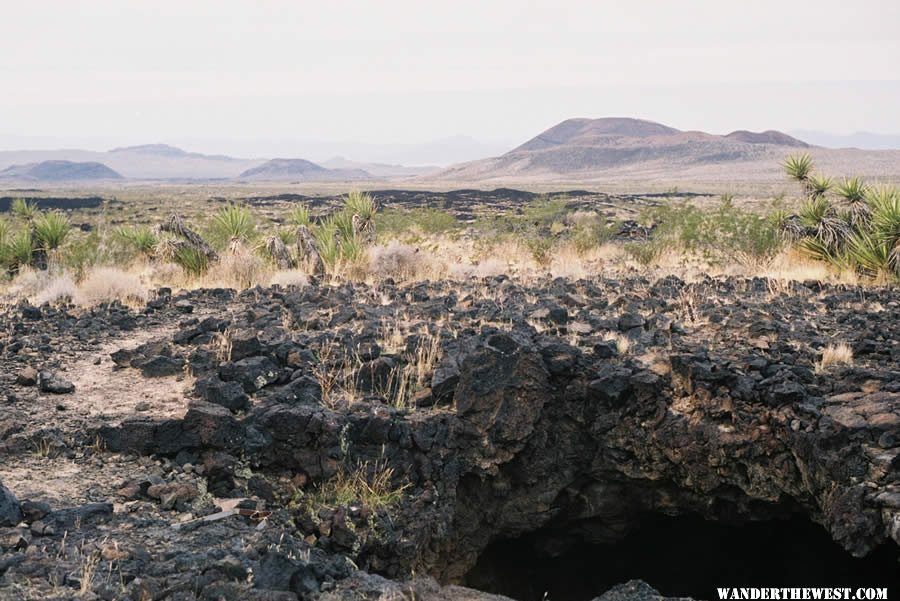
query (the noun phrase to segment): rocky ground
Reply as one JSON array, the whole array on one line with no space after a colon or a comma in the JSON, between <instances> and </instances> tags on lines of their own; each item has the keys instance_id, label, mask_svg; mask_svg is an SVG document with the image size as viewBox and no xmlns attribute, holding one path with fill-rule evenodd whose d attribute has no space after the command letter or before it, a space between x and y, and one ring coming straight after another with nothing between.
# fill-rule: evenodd
<instances>
[{"instance_id":1,"label":"rocky ground","mask_svg":"<svg viewBox=\"0 0 900 601\"><path fill-rule=\"evenodd\" d=\"M900 510L900 296L895 290L729 279L686 284L677 279L548 280L526 287L501 276L483 280L376 286L314 283L301 289L206 290L175 294L162 288L145 308L8 307L0 322L0 599L258 600L319 599L500 599L491 592L527 599L659 599L656 590L607 564L586 568L604 574L604 586L531 580L542 562L586 560L595 548L614 548L654 519L683 517L736 528L772 523L772 537L799 520L839 544L838 560L794 556L800 571L823 566L832 581L862 576L866 586L897 586ZM821 365L823 350L842 342L852 347L853 364ZM758 556L758 574L767 575L780 543ZM513 573L490 558L506 540ZM712 579L708 589L687 591L697 598L713 598ZM635 574L672 596L651 578L649 548L646 575Z\"/></svg>"}]
</instances>

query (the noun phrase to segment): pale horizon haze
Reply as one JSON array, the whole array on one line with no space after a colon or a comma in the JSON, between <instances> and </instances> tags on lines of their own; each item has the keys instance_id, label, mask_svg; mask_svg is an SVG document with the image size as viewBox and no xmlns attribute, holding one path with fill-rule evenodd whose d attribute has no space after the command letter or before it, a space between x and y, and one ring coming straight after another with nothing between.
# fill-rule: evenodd
<instances>
[{"instance_id":1,"label":"pale horizon haze","mask_svg":"<svg viewBox=\"0 0 900 601\"><path fill-rule=\"evenodd\" d=\"M411 156L419 145L442 139L490 154L504 151L566 118L620 116L649 119L682 129L724 134L735 129L900 134L900 3L894 0L754 2L636 0L632 2L445 2L115 1L80 1L3 2L0 24L0 150L75 147L97 150L132 144L167 143L195 151L246 156L301 156L318 160L338 153L361 161L394 156L378 149L403 146Z\"/></svg>"}]
</instances>

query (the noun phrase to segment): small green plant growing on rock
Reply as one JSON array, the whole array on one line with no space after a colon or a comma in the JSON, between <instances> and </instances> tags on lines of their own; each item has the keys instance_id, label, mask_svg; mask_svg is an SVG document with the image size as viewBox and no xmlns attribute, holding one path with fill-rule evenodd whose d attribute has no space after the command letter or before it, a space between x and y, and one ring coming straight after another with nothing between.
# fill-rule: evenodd
<instances>
[{"instance_id":1,"label":"small green plant growing on rock","mask_svg":"<svg viewBox=\"0 0 900 601\"><path fill-rule=\"evenodd\" d=\"M409 482L397 483L394 468L388 466L386 460L382 459L373 462L362 462L353 467L341 466L335 475L317 485L308 496L308 502L315 507L331 507L346 506L357 503L373 511L387 510L402 499L404 491L411 486Z\"/></svg>"}]
</instances>

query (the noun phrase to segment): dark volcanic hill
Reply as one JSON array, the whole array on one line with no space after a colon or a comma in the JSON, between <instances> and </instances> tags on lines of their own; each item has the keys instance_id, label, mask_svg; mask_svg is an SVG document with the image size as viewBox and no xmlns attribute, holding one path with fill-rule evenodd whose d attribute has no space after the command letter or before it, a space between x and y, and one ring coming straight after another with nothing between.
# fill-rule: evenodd
<instances>
[{"instance_id":1,"label":"dark volcanic hill","mask_svg":"<svg viewBox=\"0 0 900 601\"><path fill-rule=\"evenodd\" d=\"M64 160L48 160L38 163L19 165L14 165L0 172L0 178L4 179L49 182L78 181L123 179L119 173L99 162L76 162Z\"/></svg>"},{"instance_id":2,"label":"dark volcanic hill","mask_svg":"<svg viewBox=\"0 0 900 601\"><path fill-rule=\"evenodd\" d=\"M770 130L759 133L741 130L723 136L697 131L683 131L655 122L630 118L611 118L591 119L577 118L561 122L501 156L453 166L438 174L438 178L458 181L517 178L563 178L571 180L589 180L610 177L694 178L699 179L727 177L742 179L781 177L780 163L786 155L801 149L812 152L820 166L842 175L849 171L869 175L891 175L900 173L900 153L875 155L864 151L835 151L817 148L781 132Z\"/></svg>"},{"instance_id":3,"label":"dark volcanic hill","mask_svg":"<svg viewBox=\"0 0 900 601\"><path fill-rule=\"evenodd\" d=\"M252 181L350 181L372 179L372 175L362 169L328 169L305 159L273 159L260 165L244 171L239 175L237 179Z\"/></svg>"}]
</instances>

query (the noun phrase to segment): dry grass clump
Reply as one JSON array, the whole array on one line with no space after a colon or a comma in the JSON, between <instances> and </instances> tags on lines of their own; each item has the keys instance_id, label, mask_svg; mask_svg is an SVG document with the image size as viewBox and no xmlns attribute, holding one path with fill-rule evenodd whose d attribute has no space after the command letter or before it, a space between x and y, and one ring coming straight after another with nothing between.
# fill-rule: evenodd
<instances>
[{"instance_id":1,"label":"dry grass clump","mask_svg":"<svg viewBox=\"0 0 900 601\"><path fill-rule=\"evenodd\" d=\"M618 354L625 355L631 350L631 341L625 336L619 333L614 333L605 337L604 340L615 344Z\"/></svg>"},{"instance_id":2,"label":"dry grass clump","mask_svg":"<svg viewBox=\"0 0 900 601\"><path fill-rule=\"evenodd\" d=\"M820 362L816 364L816 372L819 373L826 371L829 367L845 365L849 366L853 364L853 352L850 346L843 342L841 343L828 345L824 350Z\"/></svg>"},{"instance_id":3,"label":"dry grass clump","mask_svg":"<svg viewBox=\"0 0 900 601\"><path fill-rule=\"evenodd\" d=\"M111 301L117 300L125 304L138 305L145 303L148 296L148 291L138 276L115 267L98 267L88 273L78 286L76 295L74 299L77 304L89 306Z\"/></svg>"},{"instance_id":4,"label":"dry grass clump","mask_svg":"<svg viewBox=\"0 0 900 601\"><path fill-rule=\"evenodd\" d=\"M410 486L409 482L394 484L394 470L383 461L377 461L371 465L367 462L360 463L355 468L349 469L343 467L330 479L321 483L315 490L310 499L315 506L346 506L356 503L375 511L386 509L400 501L404 491Z\"/></svg>"},{"instance_id":5,"label":"dry grass clump","mask_svg":"<svg viewBox=\"0 0 900 601\"><path fill-rule=\"evenodd\" d=\"M56 303L62 301L72 302L77 297L78 293L76 284L72 277L66 273L53 277L49 277L44 287L38 292L29 298L30 302L36 305L40 305L46 303Z\"/></svg>"},{"instance_id":6,"label":"dry grass clump","mask_svg":"<svg viewBox=\"0 0 900 601\"><path fill-rule=\"evenodd\" d=\"M291 270L282 270L277 272L272 275L269 281L269 285L277 285L285 288L292 286L301 287L306 286L309 282L309 277L304 271L297 269L293 269Z\"/></svg>"},{"instance_id":7,"label":"dry grass clump","mask_svg":"<svg viewBox=\"0 0 900 601\"><path fill-rule=\"evenodd\" d=\"M420 254L419 249L410 245L402 243L396 240L392 240L386 245L381 245L371 248L369 252L371 273L377 278L391 278L399 280L413 279L426 271L426 264L427 260L424 254Z\"/></svg>"},{"instance_id":8,"label":"dry grass clump","mask_svg":"<svg viewBox=\"0 0 900 601\"><path fill-rule=\"evenodd\" d=\"M213 285L223 287L241 289L267 284L271 277L272 267L258 255L242 244L234 244L227 252L220 256L218 261L210 265L205 274L200 278L205 286Z\"/></svg>"},{"instance_id":9,"label":"dry grass clump","mask_svg":"<svg viewBox=\"0 0 900 601\"><path fill-rule=\"evenodd\" d=\"M67 272L43 271L23 268L12 282L7 291L14 298L25 298L33 304L38 305L46 303L69 302L82 306L92 306L106 302L117 301L134 306L139 306L146 302L149 292L138 275L113 267L95 267L86 273L79 283Z\"/></svg>"}]
</instances>

